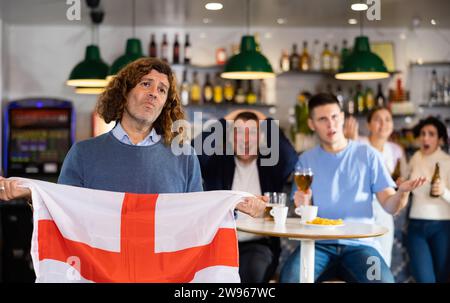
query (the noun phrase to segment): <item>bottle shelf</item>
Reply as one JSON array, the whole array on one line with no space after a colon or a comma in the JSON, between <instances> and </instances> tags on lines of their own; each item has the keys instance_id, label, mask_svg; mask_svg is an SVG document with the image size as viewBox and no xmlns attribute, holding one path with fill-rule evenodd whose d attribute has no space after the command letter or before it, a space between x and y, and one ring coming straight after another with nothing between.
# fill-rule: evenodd
<instances>
[{"instance_id":1,"label":"bottle shelf","mask_svg":"<svg viewBox=\"0 0 450 303\"><path fill-rule=\"evenodd\" d=\"M307 75L305 76L312 75L317 75L321 76L334 77L335 73L331 72L319 71L288 71L286 72L282 72L277 74L277 77L291 76L302 75Z\"/></svg>"},{"instance_id":2,"label":"bottle shelf","mask_svg":"<svg viewBox=\"0 0 450 303\"><path fill-rule=\"evenodd\" d=\"M282 72L277 74L277 78L278 77L301 75L306 75L304 76L313 75L317 75L321 76L330 77L335 78L333 77L337 74L335 72L317 71L288 71L286 72ZM389 72L390 76L401 73L402 72L397 70L395 71L391 71ZM362 81L360 80L353 80L356 81Z\"/></svg>"},{"instance_id":3,"label":"bottle shelf","mask_svg":"<svg viewBox=\"0 0 450 303\"><path fill-rule=\"evenodd\" d=\"M419 107L424 108L443 108L450 109L450 104L422 104L420 105L419 106Z\"/></svg>"},{"instance_id":4,"label":"bottle shelf","mask_svg":"<svg viewBox=\"0 0 450 303\"><path fill-rule=\"evenodd\" d=\"M395 119L400 119L404 118L411 117L411 118L416 116L416 113L413 113L409 114L394 114L391 116ZM358 119L366 119L367 117L367 113L362 113L364 114L353 114L352 116ZM349 115L347 112L346 114L347 118Z\"/></svg>"},{"instance_id":5,"label":"bottle shelf","mask_svg":"<svg viewBox=\"0 0 450 303\"><path fill-rule=\"evenodd\" d=\"M184 107L189 108L209 108L207 109L216 108L273 108L277 107L275 105L257 104L250 104L242 103L244 104L232 103L210 103L206 104L189 104L184 106Z\"/></svg>"},{"instance_id":6,"label":"bottle shelf","mask_svg":"<svg viewBox=\"0 0 450 303\"><path fill-rule=\"evenodd\" d=\"M185 64L179 63L181 64L171 64L171 67L175 69L183 69L183 68L187 69L206 70L220 70L224 68L224 65L203 65L189 64Z\"/></svg>"}]
</instances>

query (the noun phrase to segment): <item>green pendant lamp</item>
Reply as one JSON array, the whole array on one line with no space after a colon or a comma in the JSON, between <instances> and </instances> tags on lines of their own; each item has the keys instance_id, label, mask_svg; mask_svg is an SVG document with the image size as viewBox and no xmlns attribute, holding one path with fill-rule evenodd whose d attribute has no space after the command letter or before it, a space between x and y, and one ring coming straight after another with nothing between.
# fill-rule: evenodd
<instances>
[{"instance_id":1,"label":"green pendant lamp","mask_svg":"<svg viewBox=\"0 0 450 303\"><path fill-rule=\"evenodd\" d=\"M231 79L261 79L274 78L275 76L270 63L266 57L256 50L256 44L254 36L249 36L247 35L242 37L240 49L240 53L231 57L226 64L224 71L221 75L222 78Z\"/></svg>"},{"instance_id":2,"label":"green pendant lamp","mask_svg":"<svg viewBox=\"0 0 450 303\"><path fill-rule=\"evenodd\" d=\"M67 86L95 87L103 87L107 85L105 78L108 73L109 66L101 59L99 47L95 45L90 45L86 47L85 59L74 67L70 74L69 78L66 82Z\"/></svg>"},{"instance_id":3,"label":"green pendant lamp","mask_svg":"<svg viewBox=\"0 0 450 303\"><path fill-rule=\"evenodd\" d=\"M107 81L110 81L123 67L132 62L140 58L144 57L143 54L141 42L139 39L135 38L131 38L127 40L126 45L125 54L116 59L111 66L107 77ZM132 5L132 31L133 37L135 37L135 0L133 0Z\"/></svg>"},{"instance_id":4,"label":"green pendant lamp","mask_svg":"<svg viewBox=\"0 0 450 303\"><path fill-rule=\"evenodd\" d=\"M352 53L347 57L338 73L335 76L336 79L345 80L367 80L388 78L389 74L383 60L376 54L370 51L370 46L368 37L364 36L355 37L355 42Z\"/></svg>"},{"instance_id":5,"label":"green pendant lamp","mask_svg":"<svg viewBox=\"0 0 450 303\"><path fill-rule=\"evenodd\" d=\"M101 59L100 52L98 45L98 36L99 24L102 22L104 15L103 11L99 11L90 13L92 23L91 34L92 43L86 47L85 56L84 60L76 65L71 72L69 78L66 82L67 86L82 87L104 87L108 84L105 78L108 74L109 66Z\"/></svg>"},{"instance_id":6,"label":"green pendant lamp","mask_svg":"<svg viewBox=\"0 0 450 303\"><path fill-rule=\"evenodd\" d=\"M123 67L139 58L143 57L142 45L140 40L135 38L131 38L127 40L125 54L116 59L111 66L108 75L107 80L112 79Z\"/></svg>"},{"instance_id":7,"label":"green pendant lamp","mask_svg":"<svg viewBox=\"0 0 450 303\"><path fill-rule=\"evenodd\" d=\"M355 38L355 41L353 49L349 56L345 59L335 77L336 79L343 80L368 80L388 78L390 75L382 59L370 50L370 45L368 37L362 34L362 21L363 23L362 13L360 13L360 17L361 35Z\"/></svg>"},{"instance_id":8,"label":"green pendant lamp","mask_svg":"<svg viewBox=\"0 0 450 303\"><path fill-rule=\"evenodd\" d=\"M254 36L246 35L241 38L240 53L233 56L228 60L221 75L222 78L231 79L241 79L245 80L274 78L275 74L268 59L257 50L257 45ZM249 0L247 0L247 32L249 32Z\"/></svg>"}]
</instances>

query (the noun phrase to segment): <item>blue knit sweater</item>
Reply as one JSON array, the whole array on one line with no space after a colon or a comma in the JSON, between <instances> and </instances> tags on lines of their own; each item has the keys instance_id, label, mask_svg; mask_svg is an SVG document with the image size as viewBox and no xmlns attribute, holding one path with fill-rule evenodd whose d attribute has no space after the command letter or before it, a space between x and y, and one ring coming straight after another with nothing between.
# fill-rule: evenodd
<instances>
[{"instance_id":1,"label":"blue knit sweater","mask_svg":"<svg viewBox=\"0 0 450 303\"><path fill-rule=\"evenodd\" d=\"M65 158L59 178L57 183L88 188L120 192L143 193L176 193L202 191L202 185L200 167L196 156L193 150L191 155L183 155L177 156L172 153L170 147L165 146L162 141L150 146L135 146L122 143L109 132L103 135L74 144Z\"/></svg>"}]
</instances>

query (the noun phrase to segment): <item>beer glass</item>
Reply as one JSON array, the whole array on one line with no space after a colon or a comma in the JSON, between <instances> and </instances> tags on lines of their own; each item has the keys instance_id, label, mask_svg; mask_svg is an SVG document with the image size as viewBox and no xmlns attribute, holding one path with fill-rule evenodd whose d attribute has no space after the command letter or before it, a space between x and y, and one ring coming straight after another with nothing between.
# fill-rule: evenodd
<instances>
[{"instance_id":1,"label":"beer glass","mask_svg":"<svg viewBox=\"0 0 450 303\"><path fill-rule=\"evenodd\" d=\"M287 198L286 193L278 192L265 192L264 195L265 196L269 198L268 202L266 205L266 207L264 215L265 220L272 221L274 220L270 213L271 208L276 207L282 207L286 205L286 200Z\"/></svg>"},{"instance_id":2,"label":"beer glass","mask_svg":"<svg viewBox=\"0 0 450 303\"><path fill-rule=\"evenodd\" d=\"M313 173L311 168L297 168L294 176L295 182L299 190L306 193L310 187L312 183L313 179Z\"/></svg>"}]
</instances>

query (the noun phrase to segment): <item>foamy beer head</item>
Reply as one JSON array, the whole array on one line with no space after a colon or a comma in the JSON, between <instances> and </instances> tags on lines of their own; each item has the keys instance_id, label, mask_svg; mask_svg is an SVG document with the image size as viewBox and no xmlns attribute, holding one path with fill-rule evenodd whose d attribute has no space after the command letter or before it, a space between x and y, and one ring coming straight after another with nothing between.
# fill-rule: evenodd
<instances>
[{"instance_id":1,"label":"foamy beer head","mask_svg":"<svg viewBox=\"0 0 450 303\"><path fill-rule=\"evenodd\" d=\"M311 169L298 169L300 170L296 170L294 177L296 184L300 191L306 192L310 187L312 183L313 179L313 174Z\"/></svg>"}]
</instances>

